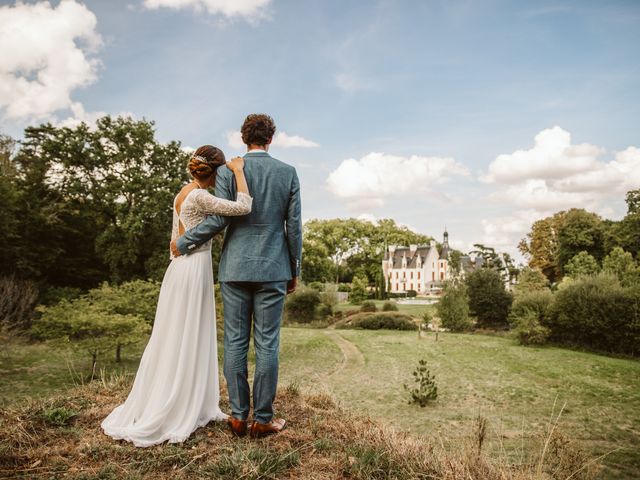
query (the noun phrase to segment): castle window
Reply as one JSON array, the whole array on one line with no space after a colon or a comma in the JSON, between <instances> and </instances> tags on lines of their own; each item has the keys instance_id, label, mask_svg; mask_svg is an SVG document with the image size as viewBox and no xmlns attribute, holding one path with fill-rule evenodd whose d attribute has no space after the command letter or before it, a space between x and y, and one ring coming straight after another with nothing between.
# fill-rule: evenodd
<instances>
[{"instance_id":1,"label":"castle window","mask_svg":"<svg viewBox=\"0 0 640 480\"><path fill-rule=\"evenodd\" d=\"M396 270L395 274L396 272L396 279L398 279L398 273Z\"/></svg>"},{"instance_id":2,"label":"castle window","mask_svg":"<svg viewBox=\"0 0 640 480\"><path fill-rule=\"evenodd\" d=\"M435 272L432 272L432 281L436 280L435 279Z\"/></svg>"},{"instance_id":3,"label":"castle window","mask_svg":"<svg viewBox=\"0 0 640 480\"><path fill-rule=\"evenodd\" d=\"M411 276L410 274L411 279L413 279L413 272L411 272Z\"/></svg>"},{"instance_id":4,"label":"castle window","mask_svg":"<svg viewBox=\"0 0 640 480\"><path fill-rule=\"evenodd\" d=\"M444 272L441 272L440 277L441 280L444 280Z\"/></svg>"},{"instance_id":5,"label":"castle window","mask_svg":"<svg viewBox=\"0 0 640 480\"><path fill-rule=\"evenodd\" d=\"M419 271L418 270L417 275L418 280L420 280L421 274L420 276L421 272Z\"/></svg>"}]
</instances>

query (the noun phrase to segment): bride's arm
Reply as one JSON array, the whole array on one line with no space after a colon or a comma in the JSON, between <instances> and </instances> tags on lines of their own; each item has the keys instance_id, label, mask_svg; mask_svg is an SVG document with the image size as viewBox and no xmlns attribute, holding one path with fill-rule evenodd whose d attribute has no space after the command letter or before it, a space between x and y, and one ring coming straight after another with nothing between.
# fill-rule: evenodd
<instances>
[{"instance_id":1,"label":"bride's arm","mask_svg":"<svg viewBox=\"0 0 640 480\"><path fill-rule=\"evenodd\" d=\"M236 157L226 164L229 170L233 172L235 178L237 189L237 199L233 200L221 198L210 194L204 190L200 191L195 197L195 201L200 211L207 215L238 216L246 215L251 212L252 203L252 199L249 195L248 187L243 169L245 160L241 157Z\"/></svg>"}]
</instances>

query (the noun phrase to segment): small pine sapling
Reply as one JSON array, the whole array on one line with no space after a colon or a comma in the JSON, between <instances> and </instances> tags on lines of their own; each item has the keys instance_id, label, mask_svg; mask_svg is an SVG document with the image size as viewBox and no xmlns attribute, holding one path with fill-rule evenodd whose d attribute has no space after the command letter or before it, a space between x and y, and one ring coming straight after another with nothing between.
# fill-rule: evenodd
<instances>
[{"instance_id":1,"label":"small pine sapling","mask_svg":"<svg viewBox=\"0 0 640 480\"><path fill-rule=\"evenodd\" d=\"M435 400L437 397L437 386L435 382L435 377L430 372L427 366L427 360L422 359L414 372L412 373L414 377L414 381L417 385L412 388L406 384L404 386L405 390L410 394L409 404L418 404L422 407L424 407L431 401Z\"/></svg>"}]
</instances>

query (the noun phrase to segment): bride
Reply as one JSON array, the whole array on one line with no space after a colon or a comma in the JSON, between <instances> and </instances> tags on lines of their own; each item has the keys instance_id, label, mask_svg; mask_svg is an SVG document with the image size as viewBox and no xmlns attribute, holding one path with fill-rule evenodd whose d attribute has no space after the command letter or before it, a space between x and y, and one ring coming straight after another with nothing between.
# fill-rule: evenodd
<instances>
[{"instance_id":1,"label":"bride","mask_svg":"<svg viewBox=\"0 0 640 480\"><path fill-rule=\"evenodd\" d=\"M113 410L101 424L103 431L114 439L124 439L139 447L147 447L167 441L177 443L186 440L193 431L213 420L224 420L228 417L219 409L219 388L212 264L210 251L211 240L193 250L194 254L177 257L172 256L161 286L152 333L141 360L130 394L124 403ZM252 204L243 170L244 162L242 157L233 158L227 165L234 174L238 192L236 201L220 199L207 192L206 188L215 185L216 169L225 163L224 153L216 147L206 145L197 149L187 165L193 181L183 187L174 200L172 240L177 239L185 230L193 228L208 215L239 216L250 213Z\"/></svg>"}]
</instances>

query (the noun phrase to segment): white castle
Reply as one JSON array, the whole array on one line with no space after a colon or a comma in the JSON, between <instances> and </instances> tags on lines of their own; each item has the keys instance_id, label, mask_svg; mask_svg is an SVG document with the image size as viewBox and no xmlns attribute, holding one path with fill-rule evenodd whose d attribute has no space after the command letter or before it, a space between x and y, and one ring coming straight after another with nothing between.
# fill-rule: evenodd
<instances>
[{"instance_id":1,"label":"white castle","mask_svg":"<svg viewBox=\"0 0 640 480\"><path fill-rule=\"evenodd\" d=\"M387 291L393 293L404 293L411 290L423 295L429 293L433 287L436 287L453 277L449 263L449 252L448 233L445 228L441 251L439 253L435 241L431 240L430 245L426 246L410 245L409 247L389 246L382 262L382 268L387 284Z\"/></svg>"}]
</instances>

